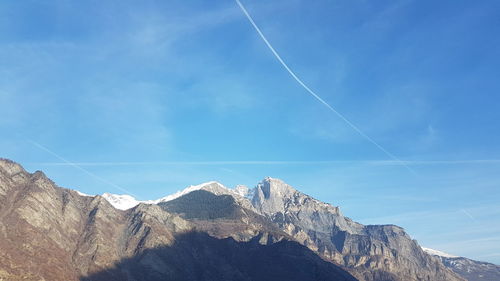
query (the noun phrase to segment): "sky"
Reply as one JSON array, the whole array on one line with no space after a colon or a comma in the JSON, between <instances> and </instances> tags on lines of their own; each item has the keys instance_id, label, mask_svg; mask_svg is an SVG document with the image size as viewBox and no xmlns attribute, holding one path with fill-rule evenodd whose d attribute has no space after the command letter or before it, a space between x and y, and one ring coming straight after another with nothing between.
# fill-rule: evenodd
<instances>
[{"instance_id":1,"label":"sky","mask_svg":"<svg viewBox=\"0 0 500 281\"><path fill-rule=\"evenodd\" d=\"M111 193L130 194L141 200L156 199L195 184L215 180L231 188L239 183L253 187L266 176L280 178L306 194L340 207L345 215L364 224L398 224L423 246L471 258L500 264L500 87L500 37L498 33L500 6L499 1L353 0L284 1L240 0L280 57L305 85L356 127L361 134L301 86L280 63L234 1L153 1L109 0L0 1L0 156L20 163L29 171L42 170L60 186L91 194Z\"/></svg>"}]
</instances>

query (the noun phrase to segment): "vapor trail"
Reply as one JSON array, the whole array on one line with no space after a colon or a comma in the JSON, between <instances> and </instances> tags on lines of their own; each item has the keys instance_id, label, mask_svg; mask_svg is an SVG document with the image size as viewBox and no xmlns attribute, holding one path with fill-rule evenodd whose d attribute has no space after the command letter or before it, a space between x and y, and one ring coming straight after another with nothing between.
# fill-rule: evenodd
<instances>
[{"instance_id":1,"label":"vapor trail","mask_svg":"<svg viewBox=\"0 0 500 281\"><path fill-rule=\"evenodd\" d=\"M42 145L32 140L29 140L32 144L56 157L67 164L76 168L81 171L97 180L101 181L101 182L111 186L127 194L135 197L138 197L129 191L105 179L100 177L84 168L74 163L69 161Z\"/></svg>"},{"instance_id":2,"label":"vapor trail","mask_svg":"<svg viewBox=\"0 0 500 281\"><path fill-rule=\"evenodd\" d=\"M471 219L475 221L475 218L468 212L464 209L461 209L462 212Z\"/></svg>"},{"instance_id":3,"label":"vapor trail","mask_svg":"<svg viewBox=\"0 0 500 281\"><path fill-rule=\"evenodd\" d=\"M240 160L238 161L230 160L228 161L163 161L141 162L73 162L69 164L65 162L38 162L28 163L33 165L56 166L133 166L157 166L161 165L174 166L212 166L235 165L318 165L341 164L358 164L382 166L386 166L401 165L400 161L388 160L326 160L312 161L302 160L298 161L282 160ZM410 160L401 161L406 165L411 166L436 165L462 165L474 164L478 165L487 164L497 165L500 164L500 159L475 159L473 160L418 160L414 161Z\"/></svg>"},{"instance_id":4,"label":"vapor trail","mask_svg":"<svg viewBox=\"0 0 500 281\"><path fill-rule=\"evenodd\" d=\"M415 174L415 171L408 166L402 161L392 154L370 137L362 131L355 125L350 121L343 115L335 109L318 95L311 89L293 72L266 38L251 16L243 5L239 0L235 0L238 5L254 28L270 50L281 64L287 71L306 91L320 102L341 119L359 134L374 145L392 159L393 159L405 167L411 172Z\"/></svg>"}]
</instances>

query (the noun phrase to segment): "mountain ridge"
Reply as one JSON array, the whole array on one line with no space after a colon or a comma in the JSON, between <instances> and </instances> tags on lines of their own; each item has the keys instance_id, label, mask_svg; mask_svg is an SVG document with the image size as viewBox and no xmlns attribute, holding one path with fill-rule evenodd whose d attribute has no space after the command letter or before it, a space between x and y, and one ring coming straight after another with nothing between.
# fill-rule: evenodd
<instances>
[{"instance_id":1,"label":"mountain ridge","mask_svg":"<svg viewBox=\"0 0 500 281\"><path fill-rule=\"evenodd\" d=\"M462 276L467 276L468 280L488 280L483 277L479 277L486 267L490 272L490 276L495 271L494 268L499 266L490 263L478 261L446 253L441 251L423 247L421 247L424 252L430 255L439 257L445 266ZM165 196L159 199L155 200L137 201L137 204L141 203L158 202L163 199L168 198L172 198L172 200L195 190L211 190L208 188L203 188L212 184L216 184L226 190L226 194L234 195L235 193L250 200L253 200L253 196L257 191L259 185L266 181L275 181L282 182L281 180L270 177L266 177L255 188L249 188L245 186L236 186L235 188L231 189L220 183L215 181L211 181L188 187L171 195ZM334 208L338 208L335 212L341 213L339 208L329 204L320 201L313 198L315 200L320 203L328 205ZM500 280L500 275L492 275L494 276ZM397 226L390 224L386 224L386 226ZM161 202L166 202L171 200L164 200ZM298 190L293 189L294 192ZM104 196L109 201L107 197Z\"/></svg>"},{"instance_id":2,"label":"mountain ridge","mask_svg":"<svg viewBox=\"0 0 500 281\"><path fill-rule=\"evenodd\" d=\"M123 259L153 248L174 245L177 236L190 231L200 231L218 239L232 238L239 242L247 242L257 237L261 245L272 245L281 241L295 241L342 270L346 270L361 281L464 280L444 266L443 262L424 253L420 247L402 228L392 225L362 225L342 215L338 207L325 203L300 192L279 179L266 178L251 190L253 197L249 199L247 187L241 187L236 192L215 181L191 187L190 192L184 191L157 204L152 204L141 202L133 207L122 210L117 209L103 196L88 196L77 191L59 188L41 172L29 174L17 163L0 160L0 199L8 203L0 207L0 234L13 244L22 242L32 248L43 248L47 245L57 250L51 250L61 263L60 270L65 262L71 262L71 270L63 274L71 280L76 273L86 275L102 271ZM19 231L28 235L24 241L6 232L6 226L14 224L20 227ZM29 250L16 252L7 244L0 244L0 248L11 249L5 253L29 255ZM48 238L40 240L34 239L42 232ZM0 264L9 260L12 256L0 257ZM294 246L295 251L301 251ZM69 253L65 249L72 249Z\"/></svg>"},{"instance_id":3,"label":"mountain ridge","mask_svg":"<svg viewBox=\"0 0 500 281\"><path fill-rule=\"evenodd\" d=\"M296 276L312 276L319 274L332 281L356 281L354 277L337 265L324 261L312 251L292 240L279 229L263 228L260 221L265 219L259 215L252 221L240 223L239 218L211 221L185 219L181 215L164 210L161 206L150 204L141 204L125 211L116 209L102 196L83 196L73 190L58 187L41 172L28 173L19 165L10 161L0 160L0 280L40 280L61 281L94 280L118 281L125 280L136 281L179 280L255 280L244 274L246 266L241 259L226 259L220 254L227 254L244 256L250 255L259 260L268 260L272 255L282 261L276 268L278 273L274 275L278 280L292 279ZM296 262L308 265L295 270L286 270L287 260L290 256ZM191 234L201 231L205 233L197 240L184 239ZM278 252L268 250L282 240L284 244ZM266 273L256 268L250 272L255 277ZM193 269L186 271L179 267L177 260L185 261L184 268ZM217 267L206 263L214 261ZM204 256L197 255L202 249ZM191 275L197 271L202 275ZM180 252L176 245L182 245ZM223 240L230 238L236 241ZM254 244L246 243L254 240Z\"/></svg>"}]
</instances>

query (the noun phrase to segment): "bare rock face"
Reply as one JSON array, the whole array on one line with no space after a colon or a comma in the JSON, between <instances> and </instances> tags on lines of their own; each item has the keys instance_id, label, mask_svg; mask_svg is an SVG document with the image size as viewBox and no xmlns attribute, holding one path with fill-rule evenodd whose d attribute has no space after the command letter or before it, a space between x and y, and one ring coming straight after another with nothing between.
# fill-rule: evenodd
<instances>
[{"instance_id":1,"label":"bare rock face","mask_svg":"<svg viewBox=\"0 0 500 281\"><path fill-rule=\"evenodd\" d=\"M282 229L296 240L331 261L351 269L357 278L368 281L374 280L421 281L419 280L445 281L464 280L422 251L419 245L407 235L402 228L392 225L371 225L367 226L357 223L342 215L339 208L319 201L296 190L282 181L277 179L267 178L257 186L252 202L255 209L268 217Z\"/></svg>"},{"instance_id":2,"label":"bare rock face","mask_svg":"<svg viewBox=\"0 0 500 281\"><path fill-rule=\"evenodd\" d=\"M78 280L82 276L111 267L123 257L130 256L145 248L171 243L174 239L173 232L191 230L190 224L178 216L167 213L157 206L141 206L127 212L120 211L114 208L100 196L91 197L81 196L75 191L59 188L41 172L29 173L11 161L0 160L0 189L2 193L0 200L0 280Z\"/></svg>"},{"instance_id":3,"label":"bare rock face","mask_svg":"<svg viewBox=\"0 0 500 281\"><path fill-rule=\"evenodd\" d=\"M291 237L263 216L250 209L243 208L250 202L240 203L243 198L200 190L183 196L167 204L154 205L142 204L125 211L116 209L101 196L80 196L78 192L58 187L41 172L29 173L12 161L0 159L0 280L94 281L99 280L114 281L129 280L153 281L162 280L307 280L356 281L354 277L338 266L323 260L314 252L294 241L290 241ZM290 264L299 264L294 268L290 268Z\"/></svg>"}]
</instances>

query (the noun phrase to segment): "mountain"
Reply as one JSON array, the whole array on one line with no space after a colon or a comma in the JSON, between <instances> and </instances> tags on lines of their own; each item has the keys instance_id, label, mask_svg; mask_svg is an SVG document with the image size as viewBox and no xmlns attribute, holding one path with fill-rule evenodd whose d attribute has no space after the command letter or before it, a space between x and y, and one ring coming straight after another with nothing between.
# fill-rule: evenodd
<instances>
[{"instance_id":1,"label":"mountain","mask_svg":"<svg viewBox=\"0 0 500 281\"><path fill-rule=\"evenodd\" d=\"M171 196L149 201L139 201L128 195L89 196L72 190L58 187L41 172L28 173L20 165L8 160L0 160L0 280L249 280L350 280L373 281L455 281L464 280L445 266L441 260L426 253L402 228L392 225L362 225L344 216L338 207L324 203L300 192L278 179L266 178L253 189L241 186L231 190L216 182L212 182L190 187Z\"/></svg>"},{"instance_id":2,"label":"mountain","mask_svg":"<svg viewBox=\"0 0 500 281\"><path fill-rule=\"evenodd\" d=\"M294 241L265 217L243 207L232 196L215 194L204 190L195 191L161 204L141 204L126 210L120 210L114 207L102 196L88 196L72 190L58 187L40 171L28 173L19 165L9 160L0 159L0 280L98 281L141 280L147 281L166 280L309 280L353 281L357 280L341 267L324 260L313 251ZM198 208L185 208L182 204L191 204L195 202L206 205ZM219 211L210 210L209 206L222 207Z\"/></svg>"},{"instance_id":3,"label":"mountain","mask_svg":"<svg viewBox=\"0 0 500 281\"><path fill-rule=\"evenodd\" d=\"M280 180L271 178L267 178L257 186L252 202L258 211L266 216L297 241L315 251L328 260L351 269L353 274L360 280L387 280L416 281L424 280L443 281L462 280L462 279L423 251L417 243L400 227L393 225L364 225L357 223L342 215L339 208L319 201L294 189L294 188Z\"/></svg>"},{"instance_id":4,"label":"mountain","mask_svg":"<svg viewBox=\"0 0 500 281\"><path fill-rule=\"evenodd\" d=\"M434 256L440 260L444 265L452 270L464 278L469 281L496 281L500 280L500 266L494 264L478 261L473 260L466 258L452 255L435 250L427 248L422 249L429 254Z\"/></svg>"}]
</instances>

